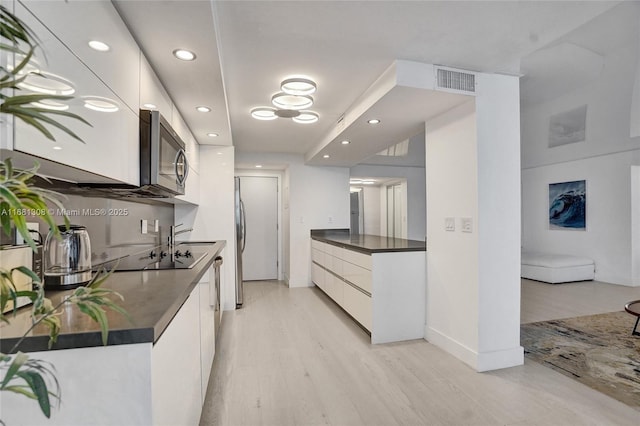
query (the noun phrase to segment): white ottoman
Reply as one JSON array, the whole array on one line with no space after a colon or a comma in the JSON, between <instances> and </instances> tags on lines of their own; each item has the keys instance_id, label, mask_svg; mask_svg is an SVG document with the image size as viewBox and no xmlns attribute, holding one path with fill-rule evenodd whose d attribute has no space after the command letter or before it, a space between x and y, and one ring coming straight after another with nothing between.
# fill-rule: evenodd
<instances>
[{"instance_id":1,"label":"white ottoman","mask_svg":"<svg viewBox=\"0 0 640 426\"><path fill-rule=\"evenodd\" d=\"M558 254L546 253L523 251L521 257L521 277L524 278L551 283L559 283L590 280L593 280L595 275L595 265L593 260L586 257Z\"/></svg>"}]
</instances>

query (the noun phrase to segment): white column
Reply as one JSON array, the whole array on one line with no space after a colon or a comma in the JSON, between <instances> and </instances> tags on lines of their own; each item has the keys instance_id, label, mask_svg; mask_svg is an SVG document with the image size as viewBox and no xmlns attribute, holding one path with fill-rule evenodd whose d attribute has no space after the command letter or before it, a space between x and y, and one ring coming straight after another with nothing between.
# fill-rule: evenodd
<instances>
[{"instance_id":1,"label":"white column","mask_svg":"<svg viewBox=\"0 0 640 426\"><path fill-rule=\"evenodd\" d=\"M427 318L425 335L429 341L441 347L481 372L523 364L523 350L519 343L520 310L520 165L519 90L518 79L514 77L479 74L476 98L426 123L427 239ZM446 219L453 220L455 230L445 230ZM464 222L470 223L470 227L463 232Z\"/></svg>"}]
</instances>

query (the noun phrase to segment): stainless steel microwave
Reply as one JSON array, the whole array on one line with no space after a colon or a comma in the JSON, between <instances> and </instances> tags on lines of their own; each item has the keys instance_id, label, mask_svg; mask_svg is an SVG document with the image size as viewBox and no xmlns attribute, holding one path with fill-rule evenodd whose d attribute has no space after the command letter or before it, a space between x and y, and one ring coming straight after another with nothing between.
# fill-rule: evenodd
<instances>
[{"instance_id":1,"label":"stainless steel microwave","mask_svg":"<svg viewBox=\"0 0 640 426\"><path fill-rule=\"evenodd\" d=\"M183 195L189 170L188 162L185 151L185 144L158 111L148 110L140 110L140 189L162 196Z\"/></svg>"}]
</instances>

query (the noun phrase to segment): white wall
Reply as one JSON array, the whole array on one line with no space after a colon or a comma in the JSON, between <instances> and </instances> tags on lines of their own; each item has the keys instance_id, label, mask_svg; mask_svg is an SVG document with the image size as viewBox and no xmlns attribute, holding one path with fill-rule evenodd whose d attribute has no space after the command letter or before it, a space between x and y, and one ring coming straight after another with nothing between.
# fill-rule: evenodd
<instances>
[{"instance_id":1,"label":"white wall","mask_svg":"<svg viewBox=\"0 0 640 426\"><path fill-rule=\"evenodd\" d=\"M259 163L267 170L270 164L286 167L283 195L283 217L288 215L288 239L284 243L283 251L288 258L285 274L290 287L301 287L312 286L310 274L310 229L349 228L350 224L349 180L349 169L337 167L320 167L306 166L302 155L290 154L257 153L239 152L236 157L237 163Z\"/></svg>"},{"instance_id":2,"label":"white wall","mask_svg":"<svg viewBox=\"0 0 640 426\"><path fill-rule=\"evenodd\" d=\"M458 357L480 372L523 364L523 350L519 343L520 313L520 158L519 88L517 78L498 75L479 74L475 102L468 102L426 123L427 247L427 320L425 334L428 340ZM471 218L472 232L461 232L461 218ZM455 232L444 231L446 217L455 217Z\"/></svg>"},{"instance_id":3,"label":"white wall","mask_svg":"<svg viewBox=\"0 0 640 426\"><path fill-rule=\"evenodd\" d=\"M362 187L364 224L364 233L371 235L381 235L382 228L381 227L381 210L380 187L364 186Z\"/></svg>"},{"instance_id":4,"label":"white wall","mask_svg":"<svg viewBox=\"0 0 640 426\"><path fill-rule=\"evenodd\" d=\"M411 239L424 241L426 233L425 222L424 218L426 214L426 199L425 168L421 167L408 167L388 166L366 165L356 165L349 170L352 177L379 177L390 178L394 177L407 179L407 238ZM384 225L379 231L384 232Z\"/></svg>"},{"instance_id":5,"label":"white wall","mask_svg":"<svg viewBox=\"0 0 640 426\"><path fill-rule=\"evenodd\" d=\"M473 366L475 361L468 351L475 352L478 346L478 233L446 232L444 226L446 217L471 217L476 224L478 219L476 118L474 104L470 102L426 123L426 171L427 205L426 225L427 233L427 330L425 334L430 342L438 344Z\"/></svg>"},{"instance_id":6,"label":"white wall","mask_svg":"<svg viewBox=\"0 0 640 426\"><path fill-rule=\"evenodd\" d=\"M562 166L554 165L537 167L522 170L522 192L523 246L528 250L584 256L594 259L596 267L596 280L625 285L632 285L634 280L632 276L632 235L631 231L632 215L632 183L631 168L634 163L640 165L640 150L562 163ZM548 187L549 183L572 181L586 179L587 191L587 210L586 215L587 227L586 231L558 230L550 230L548 219Z\"/></svg>"},{"instance_id":7,"label":"white wall","mask_svg":"<svg viewBox=\"0 0 640 426\"><path fill-rule=\"evenodd\" d=\"M184 223L184 228L193 228L192 232L179 235L178 239L185 241L201 241L226 240L226 247L223 254L225 265L221 298L225 310L235 310L235 280L236 272L235 249L236 251L234 208L234 147L226 146L210 146L200 145L200 202L199 206L176 204L175 209L175 220L177 224Z\"/></svg>"},{"instance_id":8,"label":"white wall","mask_svg":"<svg viewBox=\"0 0 640 426\"><path fill-rule=\"evenodd\" d=\"M599 77L568 93L560 93L554 99L534 105L525 105L522 110L522 195L523 247L529 250L580 255L594 259L596 267L596 280L626 285L640 285L639 268L634 271L632 259L639 259L640 246L632 241L632 207L631 166L640 165L640 137L630 137L640 121L640 116L633 116L632 105L636 81L640 72L640 37L636 36L603 53L604 66ZM587 231L548 230L548 183L587 180ZM549 118L555 114L572 109L587 104L586 141L548 148Z\"/></svg>"}]
</instances>

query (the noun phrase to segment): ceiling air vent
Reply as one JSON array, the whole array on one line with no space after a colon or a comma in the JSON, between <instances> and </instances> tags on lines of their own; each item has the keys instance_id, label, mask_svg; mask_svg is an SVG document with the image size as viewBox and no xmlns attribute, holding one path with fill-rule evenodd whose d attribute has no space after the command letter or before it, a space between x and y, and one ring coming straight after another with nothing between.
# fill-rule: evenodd
<instances>
[{"instance_id":1,"label":"ceiling air vent","mask_svg":"<svg viewBox=\"0 0 640 426\"><path fill-rule=\"evenodd\" d=\"M437 68L437 88L446 90L447 91L454 91L460 93L471 94L475 94L475 74L468 72L444 68Z\"/></svg>"}]
</instances>

